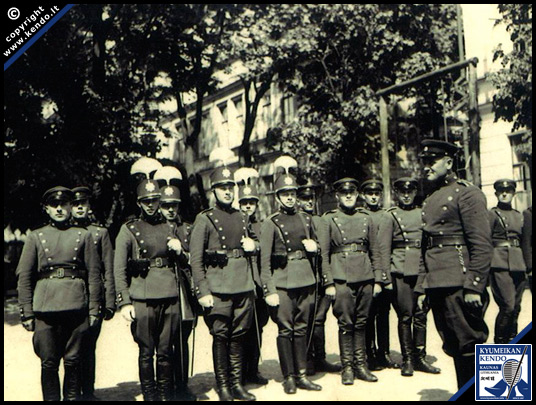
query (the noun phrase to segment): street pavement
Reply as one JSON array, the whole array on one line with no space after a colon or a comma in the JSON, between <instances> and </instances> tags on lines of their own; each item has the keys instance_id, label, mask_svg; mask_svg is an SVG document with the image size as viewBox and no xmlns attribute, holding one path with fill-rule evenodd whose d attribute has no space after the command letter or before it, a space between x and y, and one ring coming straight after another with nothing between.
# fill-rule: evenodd
<instances>
[{"instance_id":1,"label":"street pavement","mask_svg":"<svg viewBox=\"0 0 536 405\"><path fill-rule=\"evenodd\" d=\"M273 401L327 401L352 400L439 401L448 400L457 390L453 361L443 353L431 312L428 314L428 326L427 359L442 370L441 374L433 375L416 372L413 377L402 377L399 370L390 369L374 372L380 381L373 383L356 380L353 386L341 386L339 374L320 373L310 378L324 388L319 392L310 392L299 390L297 394L291 396L284 394L276 347L277 326L271 321L265 328L263 338L261 374L270 380L268 386L248 385L248 390L260 400ZM97 349L96 395L104 401L142 401L139 383L137 362L138 350L131 336L129 324L117 313L114 318L103 325ZM40 363L32 348L32 333L25 331L20 324L16 299L10 298L4 301L4 401L42 401L40 385ZM202 400L217 400L212 361L212 340L205 324L201 318L195 331L195 351L193 375L189 382L190 389ZM330 310L326 326L326 348L329 361L339 362L337 328L336 320ZM532 295L529 289L524 293L519 323L519 332L532 321ZM396 313L390 310L390 336L392 357L397 361L401 360L396 323ZM492 298L485 318L491 333L487 343L493 342L493 328L497 307Z\"/></svg>"}]
</instances>

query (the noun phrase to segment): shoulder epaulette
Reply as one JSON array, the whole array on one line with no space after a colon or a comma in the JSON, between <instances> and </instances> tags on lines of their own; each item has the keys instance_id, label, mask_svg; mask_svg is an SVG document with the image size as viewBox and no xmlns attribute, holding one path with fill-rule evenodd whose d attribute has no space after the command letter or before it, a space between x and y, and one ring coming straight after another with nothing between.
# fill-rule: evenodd
<instances>
[{"instance_id":1,"label":"shoulder epaulette","mask_svg":"<svg viewBox=\"0 0 536 405\"><path fill-rule=\"evenodd\" d=\"M272 214L267 217L266 219L270 219L270 220L280 215L280 212L276 212Z\"/></svg>"},{"instance_id":2,"label":"shoulder epaulette","mask_svg":"<svg viewBox=\"0 0 536 405\"><path fill-rule=\"evenodd\" d=\"M385 211L390 212L396 211L395 210L399 207L394 206L394 207L389 208Z\"/></svg>"},{"instance_id":3,"label":"shoulder epaulette","mask_svg":"<svg viewBox=\"0 0 536 405\"><path fill-rule=\"evenodd\" d=\"M466 187L474 186L474 184L466 180L462 179L459 179L455 182L457 183L465 186Z\"/></svg>"},{"instance_id":4,"label":"shoulder epaulette","mask_svg":"<svg viewBox=\"0 0 536 405\"><path fill-rule=\"evenodd\" d=\"M327 216L329 214L333 214L337 212L337 209L333 209L331 210L330 210L322 214L322 216Z\"/></svg>"},{"instance_id":5,"label":"shoulder epaulette","mask_svg":"<svg viewBox=\"0 0 536 405\"><path fill-rule=\"evenodd\" d=\"M370 211L369 211L366 209L362 207L358 207L360 208L357 208L356 212L363 213L361 214L371 215Z\"/></svg>"},{"instance_id":6,"label":"shoulder epaulette","mask_svg":"<svg viewBox=\"0 0 536 405\"><path fill-rule=\"evenodd\" d=\"M212 207L209 208L204 210L200 212L200 214L204 214L209 212L215 209Z\"/></svg>"}]
</instances>

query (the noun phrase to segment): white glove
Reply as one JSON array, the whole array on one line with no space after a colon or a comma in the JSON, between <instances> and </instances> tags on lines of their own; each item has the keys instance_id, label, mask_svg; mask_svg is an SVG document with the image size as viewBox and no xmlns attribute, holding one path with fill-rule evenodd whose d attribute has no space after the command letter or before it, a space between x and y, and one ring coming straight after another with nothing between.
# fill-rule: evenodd
<instances>
[{"instance_id":1,"label":"white glove","mask_svg":"<svg viewBox=\"0 0 536 405\"><path fill-rule=\"evenodd\" d=\"M265 297L265 300L268 306L273 307L275 307L279 305L279 297L277 293L273 293Z\"/></svg>"},{"instance_id":2,"label":"white glove","mask_svg":"<svg viewBox=\"0 0 536 405\"><path fill-rule=\"evenodd\" d=\"M256 249L255 241L251 238L247 237L243 237L241 240L241 243L243 248L245 252L254 252Z\"/></svg>"},{"instance_id":3,"label":"white glove","mask_svg":"<svg viewBox=\"0 0 536 405\"><path fill-rule=\"evenodd\" d=\"M204 308L210 308L214 306L214 299L212 295L210 294L209 294L198 299L199 304Z\"/></svg>"},{"instance_id":4,"label":"white glove","mask_svg":"<svg viewBox=\"0 0 536 405\"><path fill-rule=\"evenodd\" d=\"M332 301L333 300L336 298L336 290L334 286L330 286L325 289L325 295L329 297Z\"/></svg>"},{"instance_id":5,"label":"white glove","mask_svg":"<svg viewBox=\"0 0 536 405\"><path fill-rule=\"evenodd\" d=\"M310 239L305 239L303 240L302 241L303 246L304 244L305 250L309 253L316 253L318 249L317 244L314 240Z\"/></svg>"},{"instance_id":6,"label":"white glove","mask_svg":"<svg viewBox=\"0 0 536 405\"><path fill-rule=\"evenodd\" d=\"M120 311L123 318L129 322L133 322L135 320L136 316L134 306L131 304L127 304L127 305L122 306Z\"/></svg>"},{"instance_id":7,"label":"white glove","mask_svg":"<svg viewBox=\"0 0 536 405\"><path fill-rule=\"evenodd\" d=\"M168 241L167 245L168 247L168 249L175 251L178 256L182 251L182 246L180 240L175 238Z\"/></svg>"}]
</instances>

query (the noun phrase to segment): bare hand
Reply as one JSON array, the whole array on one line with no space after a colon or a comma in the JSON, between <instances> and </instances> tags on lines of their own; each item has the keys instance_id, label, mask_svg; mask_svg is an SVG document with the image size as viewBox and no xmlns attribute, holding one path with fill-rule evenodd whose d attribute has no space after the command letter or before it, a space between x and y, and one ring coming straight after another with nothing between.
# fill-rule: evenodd
<instances>
[{"instance_id":1,"label":"bare hand","mask_svg":"<svg viewBox=\"0 0 536 405\"><path fill-rule=\"evenodd\" d=\"M373 291L373 298L377 297L381 292L382 290L382 285L378 283L375 283Z\"/></svg>"},{"instance_id":2,"label":"bare hand","mask_svg":"<svg viewBox=\"0 0 536 405\"><path fill-rule=\"evenodd\" d=\"M94 315L90 315L89 318L89 326L92 327L96 326L100 320L98 316Z\"/></svg>"},{"instance_id":3,"label":"bare hand","mask_svg":"<svg viewBox=\"0 0 536 405\"><path fill-rule=\"evenodd\" d=\"M277 293L273 293L271 294L266 296L265 299L266 302L268 306L273 307L275 307L279 305L279 297Z\"/></svg>"},{"instance_id":4,"label":"bare hand","mask_svg":"<svg viewBox=\"0 0 536 405\"><path fill-rule=\"evenodd\" d=\"M135 320L136 316L134 307L132 304L128 304L121 307L120 311L123 318L129 322L133 322Z\"/></svg>"},{"instance_id":5,"label":"bare hand","mask_svg":"<svg viewBox=\"0 0 536 405\"><path fill-rule=\"evenodd\" d=\"M423 295L419 295L417 298L417 305L420 311L421 309L421 312L424 308L424 304L426 297L424 294Z\"/></svg>"},{"instance_id":6,"label":"bare hand","mask_svg":"<svg viewBox=\"0 0 536 405\"><path fill-rule=\"evenodd\" d=\"M311 239L305 239L303 240L302 241L303 246L304 244L305 250L309 253L316 253L318 249L317 245L315 241Z\"/></svg>"},{"instance_id":7,"label":"bare hand","mask_svg":"<svg viewBox=\"0 0 536 405\"><path fill-rule=\"evenodd\" d=\"M389 290L392 291L393 289L393 284L391 283L384 285L385 290Z\"/></svg>"},{"instance_id":8,"label":"bare hand","mask_svg":"<svg viewBox=\"0 0 536 405\"><path fill-rule=\"evenodd\" d=\"M241 240L242 248L243 248L245 252L254 252L256 249L255 241L252 238L244 237Z\"/></svg>"},{"instance_id":9,"label":"bare hand","mask_svg":"<svg viewBox=\"0 0 536 405\"><path fill-rule=\"evenodd\" d=\"M199 304L204 308L212 308L214 305L214 299L212 295L210 294L208 294L198 299Z\"/></svg>"}]
</instances>

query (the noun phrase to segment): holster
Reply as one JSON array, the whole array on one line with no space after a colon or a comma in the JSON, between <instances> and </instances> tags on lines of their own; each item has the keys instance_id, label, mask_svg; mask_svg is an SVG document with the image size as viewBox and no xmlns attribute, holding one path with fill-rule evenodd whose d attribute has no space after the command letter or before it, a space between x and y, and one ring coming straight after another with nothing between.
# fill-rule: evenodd
<instances>
[{"instance_id":1,"label":"holster","mask_svg":"<svg viewBox=\"0 0 536 405\"><path fill-rule=\"evenodd\" d=\"M228 261L228 257L226 251L210 250L206 250L204 256L205 265L210 266L223 267L227 265Z\"/></svg>"},{"instance_id":2,"label":"holster","mask_svg":"<svg viewBox=\"0 0 536 405\"><path fill-rule=\"evenodd\" d=\"M127 264L127 271L130 277L140 277L145 278L149 272L150 266L150 259L130 259Z\"/></svg>"},{"instance_id":3,"label":"holster","mask_svg":"<svg viewBox=\"0 0 536 405\"><path fill-rule=\"evenodd\" d=\"M286 253L273 253L271 256L271 268L273 269L286 267L286 266L288 262L288 257Z\"/></svg>"}]
</instances>

